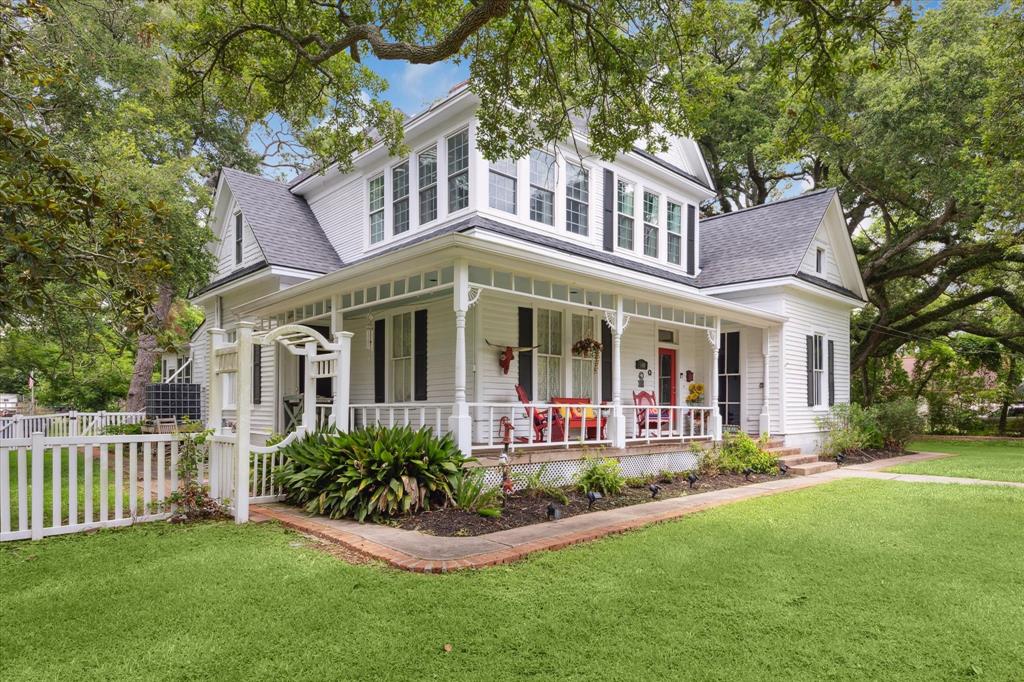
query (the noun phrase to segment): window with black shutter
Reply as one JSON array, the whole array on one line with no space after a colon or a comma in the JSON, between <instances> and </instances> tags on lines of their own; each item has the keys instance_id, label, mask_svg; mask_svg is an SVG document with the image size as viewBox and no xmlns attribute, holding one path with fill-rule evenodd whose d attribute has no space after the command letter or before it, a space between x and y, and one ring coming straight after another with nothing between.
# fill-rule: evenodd
<instances>
[{"instance_id":1,"label":"window with black shutter","mask_svg":"<svg viewBox=\"0 0 1024 682\"><path fill-rule=\"evenodd\" d=\"M386 370L387 350L385 342L385 324L386 320L380 319L374 321L374 337L373 341L374 351L374 402L378 403L382 403L386 402Z\"/></svg>"},{"instance_id":2,"label":"window with black shutter","mask_svg":"<svg viewBox=\"0 0 1024 682\"><path fill-rule=\"evenodd\" d=\"M696 271L696 208L692 205L687 205L687 273L693 275Z\"/></svg>"},{"instance_id":3,"label":"window with black shutter","mask_svg":"<svg viewBox=\"0 0 1024 682\"><path fill-rule=\"evenodd\" d=\"M828 404L831 406L835 404L835 352L834 343L831 339L828 343Z\"/></svg>"},{"instance_id":4,"label":"window with black shutter","mask_svg":"<svg viewBox=\"0 0 1024 682\"><path fill-rule=\"evenodd\" d=\"M533 309L528 307L518 307L518 345L522 347L531 347L533 343ZM533 397L533 350L518 352L519 378L519 384L525 389L527 396Z\"/></svg>"}]
</instances>

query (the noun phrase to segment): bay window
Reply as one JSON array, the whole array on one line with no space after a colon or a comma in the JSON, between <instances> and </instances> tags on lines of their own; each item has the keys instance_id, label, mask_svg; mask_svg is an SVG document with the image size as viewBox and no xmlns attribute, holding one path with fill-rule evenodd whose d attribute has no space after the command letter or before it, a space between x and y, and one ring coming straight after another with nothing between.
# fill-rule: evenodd
<instances>
[{"instance_id":1,"label":"bay window","mask_svg":"<svg viewBox=\"0 0 1024 682\"><path fill-rule=\"evenodd\" d=\"M517 169L515 160L504 159L496 161L490 163L489 178L489 207L515 214L516 212Z\"/></svg>"},{"instance_id":2,"label":"bay window","mask_svg":"<svg viewBox=\"0 0 1024 682\"><path fill-rule=\"evenodd\" d=\"M589 234L589 179L587 169L567 162L566 167L566 229L570 232L585 236Z\"/></svg>"},{"instance_id":3,"label":"bay window","mask_svg":"<svg viewBox=\"0 0 1024 682\"><path fill-rule=\"evenodd\" d=\"M556 167L554 155L540 150L532 150L530 154L530 219L539 222L549 225L554 225L554 194L556 179Z\"/></svg>"},{"instance_id":4,"label":"bay window","mask_svg":"<svg viewBox=\"0 0 1024 682\"><path fill-rule=\"evenodd\" d=\"M632 184L619 180L617 184L617 206L618 218L617 222L618 228L617 243L620 248L632 250L634 246L634 188Z\"/></svg>"},{"instance_id":5,"label":"bay window","mask_svg":"<svg viewBox=\"0 0 1024 682\"><path fill-rule=\"evenodd\" d=\"M369 198L370 240L371 244L378 243L384 239L384 210L385 202L384 175L380 174L369 181Z\"/></svg>"},{"instance_id":6,"label":"bay window","mask_svg":"<svg viewBox=\"0 0 1024 682\"><path fill-rule=\"evenodd\" d=\"M418 153L417 159L418 167L419 214L419 224L425 224L437 218L437 149L436 145Z\"/></svg>"},{"instance_id":7,"label":"bay window","mask_svg":"<svg viewBox=\"0 0 1024 682\"><path fill-rule=\"evenodd\" d=\"M410 218L409 205L409 165L407 160L392 169L392 192L393 214L393 234L397 235L408 231Z\"/></svg>"},{"instance_id":8,"label":"bay window","mask_svg":"<svg viewBox=\"0 0 1024 682\"><path fill-rule=\"evenodd\" d=\"M451 213L469 207L469 141L468 130L463 130L447 138L448 206L448 212Z\"/></svg>"}]
</instances>

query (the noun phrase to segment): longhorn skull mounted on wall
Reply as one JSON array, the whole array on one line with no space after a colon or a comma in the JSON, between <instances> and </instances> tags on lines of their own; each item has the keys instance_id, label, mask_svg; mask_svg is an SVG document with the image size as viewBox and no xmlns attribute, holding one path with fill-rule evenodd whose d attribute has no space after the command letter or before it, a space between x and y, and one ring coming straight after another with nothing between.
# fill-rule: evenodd
<instances>
[{"instance_id":1,"label":"longhorn skull mounted on wall","mask_svg":"<svg viewBox=\"0 0 1024 682\"><path fill-rule=\"evenodd\" d=\"M500 349L498 356L499 365L503 371L503 374L507 375L510 369L511 363L514 358L515 353L519 352L528 351L538 348L540 345L530 346L511 346L495 344L486 339L484 340L489 346Z\"/></svg>"}]
</instances>

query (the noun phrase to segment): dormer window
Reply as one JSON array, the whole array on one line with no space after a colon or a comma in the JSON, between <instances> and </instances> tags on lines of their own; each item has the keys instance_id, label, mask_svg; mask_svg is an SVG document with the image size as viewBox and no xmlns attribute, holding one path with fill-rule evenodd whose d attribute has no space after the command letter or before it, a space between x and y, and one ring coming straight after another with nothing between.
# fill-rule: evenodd
<instances>
[{"instance_id":1,"label":"dormer window","mask_svg":"<svg viewBox=\"0 0 1024 682\"><path fill-rule=\"evenodd\" d=\"M819 247L816 251L815 271L819 274L823 273L824 267L824 249Z\"/></svg>"},{"instance_id":2,"label":"dormer window","mask_svg":"<svg viewBox=\"0 0 1024 682\"><path fill-rule=\"evenodd\" d=\"M369 208L370 242L372 244L378 243L384 239L384 208L385 204L384 175L380 174L369 181Z\"/></svg>"},{"instance_id":3,"label":"dormer window","mask_svg":"<svg viewBox=\"0 0 1024 682\"><path fill-rule=\"evenodd\" d=\"M658 226L659 220L659 199L658 195L645 191L643 201L644 237L643 247L644 255L657 258L658 254L658 250L659 230Z\"/></svg>"},{"instance_id":4,"label":"dormer window","mask_svg":"<svg viewBox=\"0 0 1024 682\"><path fill-rule=\"evenodd\" d=\"M554 193L556 181L556 167L554 155L540 150L532 150L530 154L530 219L539 222L549 225L554 225Z\"/></svg>"},{"instance_id":5,"label":"dormer window","mask_svg":"<svg viewBox=\"0 0 1024 682\"><path fill-rule=\"evenodd\" d=\"M235 265L242 263L243 251L243 220L241 212L236 212L234 215L234 228L235 250Z\"/></svg>"},{"instance_id":6,"label":"dormer window","mask_svg":"<svg viewBox=\"0 0 1024 682\"><path fill-rule=\"evenodd\" d=\"M632 184L619 180L617 184L617 204L618 220L617 243L620 248L633 250L634 246L634 188Z\"/></svg>"}]
</instances>

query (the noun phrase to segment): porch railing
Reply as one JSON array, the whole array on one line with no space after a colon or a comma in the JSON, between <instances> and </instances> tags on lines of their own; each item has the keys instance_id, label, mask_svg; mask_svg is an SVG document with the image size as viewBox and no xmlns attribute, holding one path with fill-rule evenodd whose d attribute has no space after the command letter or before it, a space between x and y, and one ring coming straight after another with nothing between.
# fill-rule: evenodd
<instances>
[{"instance_id":1,"label":"porch railing","mask_svg":"<svg viewBox=\"0 0 1024 682\"><path fill-rule=\"evenodd\" d=\"M431 427L437 435L448 432L448 421L454 409L451 403L372 403L350 405L350 426L354 429L378 424L387 427L407 425L415 429Z\"/></svg>"},{"instance_id":2,"label":"porch railing","mask_svg":"<svg viewBox=\"0 0 1024 682\"><path fill-rule=\"evenodd\" d=\"M547 446L566 446L575 444L594 445L604 445L612 443L608 429L611 406L579 403L567 404L534 403L527 407L517 403L470 403L469 407L474 423L474 442L482 446L491 447L501 446L504 442L503 417L514 427L511 448Z\"/></svg>"},{"instance_id":3,"label":"porch railing","mask_svg":"<svg viewBox=\"0 0 1024 682\"><path fill-rule=\"evenodd\" d=\"M702 406L674 406L670 405L648 406L624 405L623 409L626 426L626 442L683 441L711 438L712 434L711 417L713 408Z\"/></svg>"},{"instance_id":4,"label":"porch railing","mask_svg":"<svg viewBox=\"0 0 1024 682\"><path fill-rule=\"evenodd\" d=\"M102 435L108 426L138 423L145 421L145 412L73 412L39 415L18 415L0 418L0 440L30 438L33 433L40 432L51 438L62 438L78 436L93 436Z\"/></svg>"}]
</instances>

